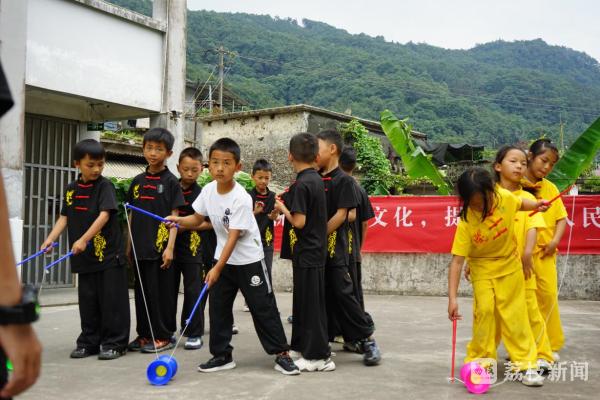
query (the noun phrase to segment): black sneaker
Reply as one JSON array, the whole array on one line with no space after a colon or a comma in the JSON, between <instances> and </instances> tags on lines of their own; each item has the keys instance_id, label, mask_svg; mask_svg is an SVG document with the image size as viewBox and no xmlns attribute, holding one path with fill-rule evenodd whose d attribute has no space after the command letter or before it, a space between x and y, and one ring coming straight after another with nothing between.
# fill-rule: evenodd
<instances>
[{"instance_id":1,"label":"black sneaker","mask_svg":"<svg viewBox=\"0 0 600 400\"><path fill-rule=\"evenodd\" d=\"M139 336L138 337L128 344L128 350L133 351L140 351L143 346L150 342L151 342L151 340L147 338L143 338Z\"/></svg>"},{"instance_id":2,"label":"black sneaker","mask_svg":"<svg viewBox=\"0 0 600 400\"><path fill-rule=\"evenodd\" d=\"M101 351L97 358L100 360L112 360L117 359L122 356L126 355L126 350L121 350L123 351L112 349L108 349L110 350L105 350Z\"/></svg>"},{"instance_id":3,"label":"black sneaker","mask_svg":"<svg viewBox=\"0 0 600 400\"><path fill-rule=\"evenodd\" d=\"M85 348L79 347L76 348L76 349L71 352L70 357L75 359L86 358L93 355L98 354L98 351L91 351Z\"/></svg>"},{"instance_id":4,"label":"black sneaker","mask_svg":"<svg viewBox=\"0 0 600 400\"><path fill-rule=\"evenodd\" d=\"M286 375L297 375L301 373L299 369L295 364L291 357L289 356L289 352L285 351L277 355L275 360L275 364L274 369Z\"/></svg>"},{"instance_id":5,"label":"black sneaker","mask_svg":"<svg viewBox=\"0 0 600 400\"><path fill-rule=\"evenodd\" d=\"M236 366L231 353L228 354L214 357L204 364L199 365L198 371L207 373L220 371L225 370L234 369Z\"/></svg>"},{"instance_id":6,"label":"black sneaker","mask_svg":"<svg viewBox=\"0 0 600 400\"><path fill-rule=\"evenodd\" d=\"M346 351L353 352L359 354L364 354L360 344L360 341L355 341L351 342L345 342L342 348Z\"/></svg>"},{"instance_id":7,"label":"black sneaker","mask_svg":"<svg viewBox=\"0 0 600 400\"><path fill-rule=\"evenodd\" d=\"M365 365L370 366L375 365L381 361L381 357L380 352L373 338L368 338L361 342L361 346L364 353L364 361Z\"/></svg>"}]
</instances>

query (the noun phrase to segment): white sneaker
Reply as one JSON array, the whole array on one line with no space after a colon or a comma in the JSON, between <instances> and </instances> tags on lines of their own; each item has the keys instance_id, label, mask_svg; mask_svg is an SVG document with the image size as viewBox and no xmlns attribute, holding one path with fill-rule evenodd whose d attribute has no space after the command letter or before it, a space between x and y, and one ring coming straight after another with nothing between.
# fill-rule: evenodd
<instances>
[{"instance_id":1,"label":"white sneaker","mask_svg":"<svg viewBox=\"0 0 600 400\"><path fill-rule=\"evenodd\" d=\"M244 312L248 312L250 311L249 306L245 303L242 310Z\"/></svg>"},{"instance_id":2,"label":"white sneaker","mask_svg":"<svg viewBox=\"0 0 600 400\"><path fill-rule=\"evenodd\" d=\"M290 350L289 355L292 358L302 358L302 356L301 352L296 351L292 350Z\"/></svg>"},{"instance_id":3,"label":"white sneaker","mask_svg":"<svg viewBox=\"0 0 600 400\"><path fill-rule=\"evenodd\" d=\"M239 332L239 330L237 326L235 325L233 325L232 328L232 334L238 334Z\"/></svg>"},{"instance_id":4,"label":"white sneaker","mask_svg":"<svg viewBox=\"0 0 600 400\"><path fill-rule=\"evenodd\" d=\"M539 387L543 386L543 378L539 375L534 370L530 369L528 369L525 373L521 372L523 375L521 382L526 386L533 387Z\"/></svg>"},{"instance_id":5,"label":"white sneaker","mask_svg":"<svg viewBox=\"0 0 600 400\"><path fill-rule=\"evenodd\" d=\"M538 370L545 372L551 369L551 363L548 361L544 359L539 359L538 358L537 363Z\"/></svg>"},{"instance_id":6,"label":"white sneaker","mask_svg":"<svg viewBox=\"0 0 600 400\"><path fill-rule=\"evenodd\" d=\"M308 360L304 358L301 358L293 363L298 367L301 372L309 372L320 371L324 372L331 371L335 370L335 363L330 359L332 358L322 359Z\"/></svg>"},{"instance_id":7,"label":"white sneaker","mask_svg":"<svg viewBox=\"0 0 600 400\"><path fill-rule=\"evenodd\" d=\"M203 345L203 341L201 337L188 337L188 338L185 344L184 349L189 350L195 350L200 349Z\"/></svg>"},{"instance_id":8,"label":"white sneaker","mask_svg":"<svg viewBox=\"0 0 600 400\"><path fill-rule=\"evenodd\" d=\"M554 362L560 362L560 356L558 352L553 352L553 356Z\"/></svg>"}]
</instances>

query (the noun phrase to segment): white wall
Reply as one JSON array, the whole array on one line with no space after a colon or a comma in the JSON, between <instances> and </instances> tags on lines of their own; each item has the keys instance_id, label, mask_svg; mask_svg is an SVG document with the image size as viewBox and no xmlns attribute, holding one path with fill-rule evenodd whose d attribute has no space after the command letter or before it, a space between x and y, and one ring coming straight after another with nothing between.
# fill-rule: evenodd
<instances>
[{"instance_id":1,"label":"white wall","mask_svg":"<svg viewBox=\"0 0 600 400\"><path fill-rule=\"evenodd\" d=\"M23 163L23 147L25 88L24 82L25 78L26 56L25 49L27 26L27 18L28 0L14 1L0 0L0 58L15 105L0 119L0 165L8 198L9 214L11 218L22 218L21 205L22 201ZM17 239L21 237L15 233L13 238Z\"/></svg>"},{"instance_id":2,"label":"white wall","mask_svg":"<svg viewBox=\"0 0 600 400\"><path fill-rule=\"evenodd\" d=\"M164 33L80 3L68 0L29 0L27 23L27 57L26 84L45 89L160 112L162 92L164 52L163 47Z\"/></svg>"}]
</instances>

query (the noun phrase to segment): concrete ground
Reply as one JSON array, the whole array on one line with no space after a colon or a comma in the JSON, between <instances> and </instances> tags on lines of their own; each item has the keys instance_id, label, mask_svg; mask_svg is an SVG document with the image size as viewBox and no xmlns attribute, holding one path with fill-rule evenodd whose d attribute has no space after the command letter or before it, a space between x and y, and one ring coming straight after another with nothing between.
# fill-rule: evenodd
<instances>
[{"instance_id":1,"label":"concrete ground","mask_svg":"<svg viewBox=\"0 0 600 400\"><path fill-rule=\"evenodd\" d=\"M185 351L181 343L174 356L180 366L177 374L165 387L152 386L146 378L146 369L155 356L151 354L130 353L116 361L99 361L94 357L78 360L68 358L79 332L79 320L75 289L45 289L42 295L42 317L34 326L44 346L42 374L36 385L20 399L177 399L191 398L214 399L384 399L391 398L414 399L462 399L472 396L460 382L446 383L450 374L452 325L447 319L447 299L439 297L422 297L367 295L365 301L377 325L375 336L383 357L381 364L373 367L364 367L361 356L344 352L339 344L333 344L336 371L325 373L304 373L299 376L285 376L273 370L274 358L265 354L254 331L250 314L242 312L242 299L239 295L234 310L235 320L241 332L232 338L237 369L209 374L197 372L198 364L209 360L208 343L199 351ZM566 361L566 381L546 381L543 388L529 388L517 382L509 382L490 388L484 397L490 399L525 398L531 396L547 399L597 399L600 388L600 302L584 301L561 301L561 312L566 338L565 348L561 352L562 361ZM471 299L463 298L459 304L465 319L459 323L457 344L456 371L457 376L465 354L465 347L471 336ZM286 334L290 337L292 325L284 321L291 311L291 293L276 293ZM571 365L573 361L588 363L588 380L571 379ZM498 351L501 358L507 353L503 348ZM135 325L132 325L131 338L135 338ZM501 380L504 376L503 367L499 367Z\"/></svg>"}]
</instances>

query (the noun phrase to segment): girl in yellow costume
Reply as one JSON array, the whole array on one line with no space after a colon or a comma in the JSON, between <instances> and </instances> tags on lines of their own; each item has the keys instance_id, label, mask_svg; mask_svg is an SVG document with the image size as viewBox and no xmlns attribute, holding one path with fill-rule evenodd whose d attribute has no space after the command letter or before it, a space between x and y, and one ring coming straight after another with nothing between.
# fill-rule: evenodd
<instances>
[{"instance_id":1,"label":"girl in yellow costume","mask_svg":"<svg viewBox=\"0 0 600 400\"><path fill-rule=\"evenodd\" d=\"M535 269L537 288L537 298L540 311L546 323L548 336L553 355L554 361L561 361L558 352L564 344L564 337L559 312L557 293L558 289L557 280L556 257L557 247L565 231L567 213L561 198L558 198L553 204L551 210L543 215L547 228L537 236L537 248L541 251L535 252L533 261ZM528 167L522 184L524 189L533 193L537 199L549 199L560 195L556 185L543 178L550 173L559 158L558 149L549 139L539 139L531 145L528 154Z\"/></svg>"},{"instance_id":2,"label":"girl in yellow costume","mask_svg":"<svg viewBox=\"0 0 600 400\"><path fill-rule=\"evenodd\" d=\"M502 338L514 364L518 365L520 370L524 372L521 382L528 386L543 386L543 381L536 373L537 352L535 346L535 341L528 319L521 259L517 247L517 240L514 234L515 217L518 211L530 211L539 207L541 211L547 210L546 201L533 201L515 196L505 189L500 188L496 189L490 173L482 168L470 168L459 177L457 185L462 209L452 249L453 256L449 271L449 298L448 315L450 320L463 318L458 312L457 291L463 265L466 259L469 265L474 294L473 325L473 337L467 349L466 363L479 358L492 358L497 360L495 337L496 330L495 311L499 313Z\"/></svg>"},{"instance_id":3,"label":"girl in yellow costume","mask_svg":"<svg viewBox=\"0 0 600 400\"><path fill-rule=\"evenodd\" d=\"M530 217L528 212L519 211L516 216L515 225L515 233L523 267L527 308L529 320L536 343L538 358L537 362L538 368L546 370L550 369L553 359L552 352L545 326L545 322L539 310L536 294L537 288L533 262L533 254L541 252L540 248L536 247L537 233L545 230L546 226L542 212ZM519 183L527 169L527 160L525 152L520 148L508 145L498 151L493 165L495 171L497 186L513 193L513 195L536 201L535 196L523 190ZM499 343L500 329L497 325L497 333L496 342Z\"/></svg>"}]
</instances>

